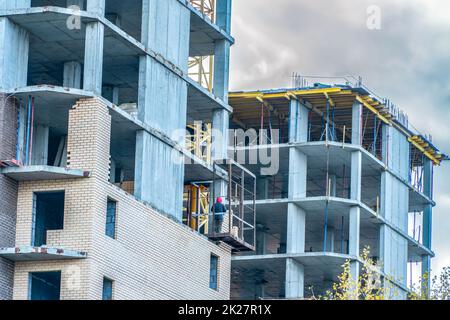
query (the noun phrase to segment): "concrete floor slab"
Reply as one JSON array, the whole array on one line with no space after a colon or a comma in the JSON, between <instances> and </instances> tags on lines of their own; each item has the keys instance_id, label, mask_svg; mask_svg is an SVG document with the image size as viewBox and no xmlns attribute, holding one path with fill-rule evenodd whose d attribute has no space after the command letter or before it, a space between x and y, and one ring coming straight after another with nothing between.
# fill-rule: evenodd
<instances>
[{"instance_id":1,"label":"concrete floor slab","mask_svg":"<svg viewBox=\"0 0 450 320\"><path fill-rule=\"evenodd\" d=\"M81 178L86 178L90 176L90 172L86 171L79 170L75 170L64 168L48 166L27 166L25 167L11 167L5 168L0 170L0 174L1 173L16 181L22 182L23 181L33 181L56 180L74 179Z\"/></svg>"},{"instance_id":2,"label":"concrete floor slab","mask_svg":"<svg viewBox=\"0 0 450 320\"><path fill-rule=\"evenodd\" d=\"M0 257L4 258L8 260L16 262L35 261L41 261L64 260L84 259L87 257L87 253L70 250L67 250L59 248L51 248L41 247L37 248L33 247L17 247L15 248L0 248Z\"/></svg>"}]
</instances>

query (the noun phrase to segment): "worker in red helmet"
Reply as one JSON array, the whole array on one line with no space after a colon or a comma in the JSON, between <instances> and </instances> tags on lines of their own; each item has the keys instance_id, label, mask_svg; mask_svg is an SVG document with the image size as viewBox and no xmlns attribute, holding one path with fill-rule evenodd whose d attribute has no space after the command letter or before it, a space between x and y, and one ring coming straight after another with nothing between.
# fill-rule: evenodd
<instances>
[{"instance_id":1,"label":"worker in red helmet","mask_svg":"<svg viewBox=\"0 0 450 320\"><path fill-rule=\"evenodd\" d=\"M223 199L220 197L218 197L212 209L212 211L214 214L214 227L215 233L221 233L222 223L223 225L224 215L226 214L227 210L226 206L223 203Z\"/></svg>"}]
</instances>

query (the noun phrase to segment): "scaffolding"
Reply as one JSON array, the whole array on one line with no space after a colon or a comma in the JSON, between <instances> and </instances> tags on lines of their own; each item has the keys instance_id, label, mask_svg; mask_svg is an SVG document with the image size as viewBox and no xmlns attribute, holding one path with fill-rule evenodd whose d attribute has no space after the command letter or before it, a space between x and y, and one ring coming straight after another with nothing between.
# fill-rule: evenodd
<instances>
[{"instance_id":1,"label":"scaffolding","mask_svg":"<svg viewBox=\"0 0 450 320\"><path fill-rule=\"evenodd\" d=\"M214 162L214 167L222 167L227 170L228 175L227 190L227 195L222 197L225 201L225 206L227 210L222 225L216 227L216 215L221 213L216 213L214 205L211 214L210 232L207 235L211 240L224 242L231 246L235 252L254 251L256 247L256 179L255 175L245 168L232 160L227 160L225 165L222 165L223 161L218 161ZM214 175L212 193L217 196L215 188L217 180Z\"/></svg>"},{"instance_id":2,"label":"scaffolding","mask_svg":"<svg viewBox=\"0 0 450 320\"><path fill-rule=\"evenodd\" d=\"M186 135L186 150L190 152L198 158L208 164L212 164L211 156L212 154L212 124L210 123L195 122L195 123L187 126L187 131L190 133Z\"/></svg>"},{"instance_id":3,"label":"scaffolding","mask_svg":"<svg viewBox=\"0 0 450 320\"><path fill-rule=\"evenodd\" d=\"M202 234L207 234L209 230L210 201L211 197L209 187L203 184L199 183L192 183L184 187L184 202L183 223L188 226L192 229Z\"/></svg>"},{"instance_id":4,"label":"scaffolding","mask_svg":"<svg viewBox=\"0 0 450 320\"><path fill-rule=\"evenodd\" d=\"M194 57L190 57L188 65L189 69L189 76L200 85L205 88L210 92L214 91L213 90L213 78L214 60L214 56L198 56Z\"/></svg>"},{"instance_id":5,"label":"scaffolding","mask_svg":"<svg viewBox=\"0 0 450 320\"><path fill-rule=\"evenodd\" d=\"M216 10L216 0L190 0L190 2L194 8L195 8L200 11L203 15L207 16L212 22L215 22Z\"/></svg>"},{"instance_id":6,"label":"scaffolding","mask_svg":"<svg viewBox=\"0 0 450 320\"><path fill-rule=\"evenodd\" d=\"M214 91L213 90L213 80L214 60L214 56L195 56L189 58L188 68L190 69L188 73L191 78L205 88L210 92ZM190 0L193 7L199 11L205 16L209 18L213 23L215 22L216 10L216 0Z\"/></svg>"}]
</instances>

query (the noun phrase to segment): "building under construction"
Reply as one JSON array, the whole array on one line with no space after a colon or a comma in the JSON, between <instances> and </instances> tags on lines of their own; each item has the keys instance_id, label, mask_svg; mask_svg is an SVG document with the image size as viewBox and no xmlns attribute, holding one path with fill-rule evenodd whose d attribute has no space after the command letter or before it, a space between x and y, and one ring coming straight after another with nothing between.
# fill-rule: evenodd
<instances>
[{"instance_id":1,"label":"building under construction","mask_svg":"<svg viewBox=\"0 0 450 320\"><path fill-rule=\"evenodd\" d=\"M213 143L212 130L226 136L231 109L228 103L229 50L235 40L230 36L231 0L132 0L128 1L104 0L0 0L0 165L0 299L229 299L231 252L254 250L254 220L242 217L254 215L254 208L246 210L242 207L243 181L254 184L254 176L236 163L219 161L227 157L227 144ZM223 197L230 212L219 220L211 210L212 198Z\"/></svg>"},{"instance_id":2,"label":"building under construction","mask_svg":"<svg viewBox=\"0 0 450 320\"><path fill-rule=\"evenodd\" d=\"M0 223L0 299L256 299L275 298L300 299L323 293L336 279L347 259L351 261L351 272L356 277L361 267L360 252L369 245L373 257L381 263L380 275L400 292L398 298L404 298L407 291L407 265L420 263L424 272L430 270L433 166L447 158L427 138L413 130L404 114L382 99L377 98L361 85L296 85L294 89L233 93L229 102L228 90L231 37L231 0L0 0ZM216 212L215 199L222 198L225 210Z\"/></svg>"},{"instance_id":3,"label":"building under construction","mask_svg":"<svg viewBox=\"0 0 450 320\"><path fill-rule=\"evenodd\" d=\"M324 295L343 271L342 267L349 259L352 278L357 279L363 262L361 258L364 248L369 248L371 257L380 267L381 282L392 289L390 298L403 299L407 297L410 266L420 266L423 274L430 272L430 260L434 255L431 247L433 195L433 167L448 158L439 152L429 139L414 130L406 115L388 101L375 96L359 82L355 84L345 80L344 85L306 84L304 78L296 77L296 88L248 92L230 93L230 102L234 111L231 127L238 129L262 129L259 139L265 135L263 144L251 139L235 143L235 150L245 151L248 157L257 150L275 154L280 160L277 174L261 175L261 164L258 160L247 166L257 177L256 208L256 252L239 254L232 258L232 298L241 299L296 299Z\"/></svg>"}]
</instances>

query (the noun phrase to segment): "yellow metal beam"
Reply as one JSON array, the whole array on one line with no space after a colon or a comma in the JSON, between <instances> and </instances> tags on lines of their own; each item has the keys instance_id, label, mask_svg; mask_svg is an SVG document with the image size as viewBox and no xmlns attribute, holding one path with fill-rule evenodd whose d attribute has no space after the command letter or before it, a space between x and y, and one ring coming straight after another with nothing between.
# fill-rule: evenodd
<instances>
[{"instance_id":1,"label":"yellow metal beam","mask_svg":"<svg viewBox=\"0 0 450 320\"><path fill-rule=\"evenodd\" d=\"M389 125L391 125L391 121L388 119L383 115L373 106L364 100L361 96L357 95L355 99L368 109L378 116L378 118L384 122Z\"/></svg>"},{"instance_id":2,"label":"yellow metal beam","mask_svg":"<svg viewBox=\"0 0 450 320\"><path fill-rule=\"evenodd\" d=\"M329 94L325 92L324 94L326 98L329 102L332 107L335 107L335 105L334 101L330 98Z\"/></svg>"},{"instance_id":3,"label":"yellow metal beam","mask_svg":"<svg viewBox=\"0 0 450 320\"><path fill-rule=\"evenodd\" d=\"M441 163L442 162L438 159L442 157L439 157L433 156L431 153L421 146L418 142L413 139L414 137L407 138L409 139L407 140L412 144L428 158L432 161L437 165L440 165Z\"/></svg>"},{"instance_id":4,"label":"yellow metal beam","mask_svg":"<svg viewBox=\"0 0 450 320\"><path fill-rule=\"evenodd\" d=\"M229 97L232 98L253 99L257 99L257 97L262 97L263 99L267 99L286 98L286 92L274 93L250 92L242 92L240 93L230 93ZM298 97L308 95L315 94L334 93L338 93L342 92L342 88L321 88L323 89L318 89L298 90L290 91L290 93Z\"/></svg>"}]
</instances>

